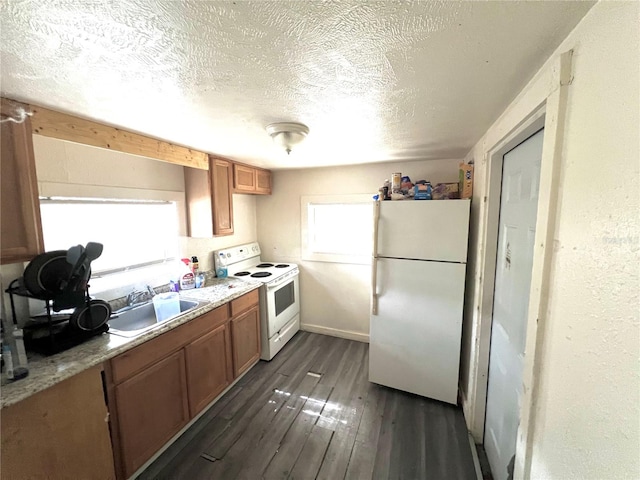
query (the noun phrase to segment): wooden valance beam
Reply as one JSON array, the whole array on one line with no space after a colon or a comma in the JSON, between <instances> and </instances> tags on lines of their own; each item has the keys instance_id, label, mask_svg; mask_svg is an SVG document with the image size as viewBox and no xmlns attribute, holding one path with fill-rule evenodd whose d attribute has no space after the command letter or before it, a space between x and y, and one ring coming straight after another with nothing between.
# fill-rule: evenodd
<instances>
[{"instance_id":1,"label":"wooden valance beam","mask_svg":"<svg viewBox=\"0 0 640 480\"><path fill-rule=\"evenodd\" d=\"M179 165L205 170L209 169L208 155L202 152L143 135L131 132L74 116L54 111L46 108L33 105L28 105L31 115L32 133L45 136L93 146L151 158ZM12 101L2 98L3 103Z\"/></svg>"}]
</instances>

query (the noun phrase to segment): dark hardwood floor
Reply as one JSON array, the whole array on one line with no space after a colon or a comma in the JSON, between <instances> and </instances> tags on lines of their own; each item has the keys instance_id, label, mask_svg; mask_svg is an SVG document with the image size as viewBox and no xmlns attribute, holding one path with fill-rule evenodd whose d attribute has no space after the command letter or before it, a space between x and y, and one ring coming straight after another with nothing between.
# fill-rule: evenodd
<instances>
[{"instance_id":1,"label":"dark hardwood floor","mask_svg":"<svg viewBox=\"0 0 640 480\"><path fill-rule=\"evenodd\" d=\"M305 332L299 332L271 362L261 361L146 470L138 479L328 479L476 479L473 461L461 408L373 384L368 381L368 344Z\"/></svg>"}]
</instances>

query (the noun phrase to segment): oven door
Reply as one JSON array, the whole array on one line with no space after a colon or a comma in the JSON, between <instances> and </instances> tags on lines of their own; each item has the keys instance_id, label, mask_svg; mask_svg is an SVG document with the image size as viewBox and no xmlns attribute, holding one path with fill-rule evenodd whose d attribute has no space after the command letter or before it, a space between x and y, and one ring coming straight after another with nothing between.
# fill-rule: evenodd
<instances>
[{"instance_id":1,"label":"oven door","mask_svg":"<svg viewBox=\"0 0 640 480\"><path fill-rule=\"evenodd\" d=\"M298 274L294 276L266 285L267 322L268 337L270 338L282 328L299 313L300 309L299 300L299 295Z\"/></svg>"}]
</instances>

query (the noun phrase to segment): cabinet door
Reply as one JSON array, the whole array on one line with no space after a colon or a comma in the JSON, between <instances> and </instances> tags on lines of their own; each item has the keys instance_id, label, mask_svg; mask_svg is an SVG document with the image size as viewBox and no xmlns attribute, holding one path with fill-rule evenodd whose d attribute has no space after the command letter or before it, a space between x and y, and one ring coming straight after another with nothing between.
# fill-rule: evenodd
<instances>
[{"instance_id":1,"label":"cabinet door","mask_svg":"<svg viewBox=\"0 0 640 480\"><path fill-rule=\"evenodd\" d=\"M260 332L260 320L258 307L255 307L245 313L231 320L231 330L233 346L233 356L234 378L236 378L249 368L253 363L259 359L261 351Z\"/></svg>"},{"instance_id":2,"label":"cabinet door","mask_svg":"<svg viewBox=\"0 0 640 480\"><path fill-rule=\"evenodd\" d=\"M211 157L210 162L210 170L212 178L213 192L212 191L213 225L213 233L218 236L227 235L234 234L233 219L232 186L233 176L232 163L227 160Z\"/></svg>"},{"instance_id":3,"label":"cabinet door","mask_svg":"<svg viewBox=\"0 0 640 480\"><path fill-rule=\"evenodd\" d=\"M192 418L221 393L233 380L231 346L231 341L229 331L229 324L225 323L192 343L185 347L186 357L188 394L190 411Z\"/></svg>"},{"instance_id":4,"label":"cabinet door","mask_svg":"<svg viewBox=\"0 0 640 480\"><path fill-rule=\"evenodd\" d=\"M163 445L189 421L184 350L180 350L115 387L115 394L121 453L126 479L130 476L141 466Z\"/></svg>"},{"instance_id":5,"label":"cabinet door","mask_svg":"<svg viewBox=\"0 0 640 480\"><path fill-rule=\"evenodd\" d=\"M256 193L263 194L271 194L271 172L268 170L256 169Z\"/></svg>"},{"instance_id":6,"label":"cabinet door","mask_svg":"<svg viewBox=\"0 0 640 480\"><path fill-rule=\"evenodd\" d=\"M1 127L0 136L1 148L0 159L0 203L1 207L0 218L0 263L4 264L30 260L36 255L44 251L33 146L31 124L28 116L20 123L4 120L9 117L16 118L16 104L3 99L0 108Z\"/></svg>"},{"instance_id":7,"label":"cabinet door","mask_svg":"<svg viewBox=\"0 0 640 480\"><path fill-rule=\"evenodd\" d=\"M1 432L0 436L2 460L0 464L0 477L4 479L48 478L87 479L93 478L110 479L115 478L114 466L108 424L104 421L107 414L103 390L100 367L94 367L1 410Z\"/></svg>"},{"instance_id":8,"label":"cabinet door","mask_svg":"<svg viewBox=\"0 0 640 480\"><path fill-rule=\"evenodd\" d=\"M234 187L236 191L243 193L255 193L256 189L256 181L255 170L254 168L238 164L233 164L234 172Z\"/></svg>"}]
</instances>

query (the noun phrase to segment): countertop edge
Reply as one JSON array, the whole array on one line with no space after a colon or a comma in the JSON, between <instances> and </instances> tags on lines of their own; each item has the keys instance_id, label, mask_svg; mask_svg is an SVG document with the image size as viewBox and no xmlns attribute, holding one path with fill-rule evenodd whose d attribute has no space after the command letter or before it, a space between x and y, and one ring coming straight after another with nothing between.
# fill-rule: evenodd
<instances>
[{"instance_id":1,"label":"countertop edge","mask_svg":"<svg viewBox=\"0 0 640 480\"><path fill-rule=\"evenodd\" d=\"M101 335L68 350L29 363L29 376L25 378L2 386L0 392L0 409L13 405L31 396L57 384L75 375L102 363L120 354L161 335L210 311L260 287L262 283L231 279L222 279L215 282L214 286L192 291L181 292L183 298L197 300L206 303L183 315L167 322L161 327L144 333L137 337L129 338L106 334ZM233 289L228 295L210 300L205 297L217 295L220 290L227 292Z\"/></svg>"}]
</instances>

